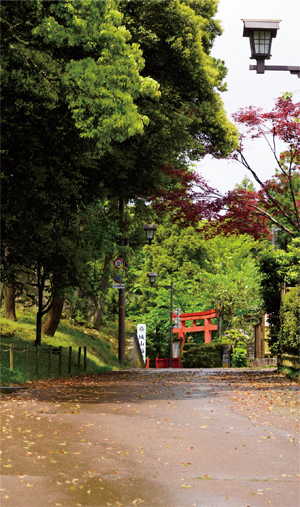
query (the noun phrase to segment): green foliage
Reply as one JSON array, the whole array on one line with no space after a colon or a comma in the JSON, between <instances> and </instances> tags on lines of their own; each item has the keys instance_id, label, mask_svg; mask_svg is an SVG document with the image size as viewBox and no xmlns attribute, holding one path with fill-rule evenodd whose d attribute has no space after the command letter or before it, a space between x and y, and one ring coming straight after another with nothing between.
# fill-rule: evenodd
<instances>
[{"instance_id":1,"label":"green foliage","mask_svg":"<svg viewBox=\"0 0 300 507\"><path fill-rule=\"evenodd\" d=\"M119 142L137 133L141 134L148 119L139 113L135 100L139 97L159 98L158 85L153 79L141 76L140 72L144 65L141 51L136 44L129 44L130 34L121 23L122 17L116 2L80 1L69 2L1 2L2 92L2 120L5 127L2 132L3 169L2 247L3 277L15 284L24 268L39 289L37 341L40 342L40 318L49 306L45 305L44 288L47 287L49 300L70 286L81 285L86 263L92 256L91 241L99 250L99 220L97 238L89 241L87 230L82 224L92 207L92 201L101 199L105 193L101 184L102 171L99 165L99 156L108 150L113 140ZM102 235L102 251L106 236L111 236L111 228L106 221L107 233ZM87 202L91 206L86 210Z\"/></svg>"},{"instance_id":2,"label":"green foliage","mask_svg":"<svg viewBox=\"0 0 300 507\"><path fill-rule=\"evenodd\" d=\"M102 151L108 148L112 140L123 141L129 137L143 132L144 124L148 124L148 117L140 115L134 101L139 95L155 97L159 96L158 85L153 79L139 75L145 63L138 45L129 43L130 34L122 24L122 15L117 9L117 2L107 2L83 0L71 2L61 1L50 3L49 14L45 12L40 23L33 30L33 35L41 37L46 47L58 48L59 54L64 48L64 56L69 52L71 58L65 60L61 80L67 91L66 98L77 128L81 131L81 137L95 139L98 148Z\"/></svg>"},{"instance_id":3,"label":"green foliage","mask_svg":"<svg viewBox=\"0 0 300 507\"><path fill-rule=\"evenodd\" d=\"M300 299L299 286L297 286L292 288L283 296L281 304L280 315L280 349L281 353L299 355L300 345Z\"/></svg>"},{"instance_id":4,"label":"green foliage","mask_svg":"<svg viewBox=\"0 0 300 507\"><path fill-rule=\"evenodd\" d=\"M201 345L197 345L193 343L186 343L184 347L184 351L181 360L183 367L188 368L218 368L223 366L222 361L222 355L223 347L221 343L210 343Z\"/></svg>"},{"instance_id":5,"label":"green foliage","mask_svg":"<svg viewBox=\"0 0 300 507\"><path fill-rule=\"evenodd\" d=\"M207 307L216 309L222 321L221 331L223 333L228 329L241 326L244 329L250 329L251 325L255 323L261 311L260 282L259 271L256 265L255 258L255 252L258 247L258 243L247 235L241 235L225 236L219 235L206 242L208 252L205 269L200 271L201 286L201 290L207 302Z\"/></svg>"},{"instance_id":6,"label":"green foliage","mask_svg":"<svg viewBox=\"0 0 300 507\"><path fill-rule=\"evenodd\" d=\"M279 366L279 371L284 374L288 377L295 381L299 383L300 381L300 370L284 366Z\"/></svg>"},{"instance_id":7,"label":"green foliage","mask_svg":"<svg viewBox=\"0 0 300 507\"><path fill-rule=\"evenodd\" d=\"M279 249L271 249L271 247L266 248L259 253L258 259L258 264L261 275L261 292L264 303L264 308L265 312L268 316L269 328L269 345L273 353L277 352L279 344L280 330L281 284L285 282L287 287L295 287L299 282L300 250L300 242L299 238L295 238L287 245L287 251Z\"/></svg>"},{"instance_id":8,"label":"green foliage","mask_svg":"<svg viewBox=\"0 0 300 507\"><path fill-rule=\"evenodd\" d=\"M252 180L251 180L246 174L241 182L241 183L235 185L234 189L242 189L247 191L251 191L251 192L255 191L255 187Z\"/></svg>"},{"instance_id":9,"label":"green foliage","mask_svg":"<svg viewBox=\"0 0 300 507\"><path fill-rule=\"evenodd\" d=\"M12 371L7 367L1 364L0 367L0 373L1 385L11 385L24 383L25 378L24 377L24 373L23 373L17 369L15 369Z\"/></svg>"},{"instance_id":10,"label":"green foliage","mask_svg":"<svg viewBox=\"0 0 300 507\"><path fill-rule=\"evenodd\" d=\"M247 365L247 350L241 347L237 347L233 349L231 356L231 366L234 367L246 367Z\"/></svg>"},{"instance_id":11,"label":"green foliage","mask_svg":"<svg viewBox=\"0 0 300 507\"><path fill-rule=\"evenodd\" d=\"M158 102L143 97L136 100L140 113L149 117L149 123L142 136L136 136L121 144L113 144L113 151L103 158L103 166L111 168L107 173L105 183L108 187L108 179L116 194L123 195L129 199L135 199L138 194L146 198L149 192L166 185L173 185L172 179L165 177L164 164L175 164L179 156L183 153L191 160L202 158L205 153L213 153L217 155L228 153L237 142L237 133L235 127L227 120L217 88L221 85L226 73L223 63L212 58L209 54L212 41L218 33L218 22L212 18L215 14L215 2L210 10L202 1L182 2L175 0L169 1L128 0L120 2L119 8L124 15L123 22L132 35L132 42L139 45L142 50L145 61L143 75L150 76L159 83L161 95Z\"/></svg>"},{"instance_id":12,"label":"green foliage","mask_svg":"<svg viewBox=\"0 0 300 507\"><path fill-rule=\"evenodd\" d=\"M222 337L222 343L228 345L229 348L233 349L233 350L238 348L239 349L243 348L245 350L246 347L250 340L251 339L247 333L246 333L241 329L229 329Z\"/></svg>"},{"instance_id":13,"label":"green foliage","mask_svg":"<svg viewBox=\"0 0 300 507\"><path fill-rule=\"evenodd\" d=\"M219 93L226 74L224 64L209 55L214 40L221 30L215 18L218 2L202 1L182 2L178 0L106 2L86 0L67 2L58 0L46 2L2 2L1 7L3 69L2 73L3 165L3 277L15 282L24 267L34 283L39 279L41 301L45 286L49 297L71 286L82 286L93 295L102 291L110 255L115 251L113 244L119 233L113 212L107 212L107 198L113 205L116 195L135 200L141 195L146 199L150 189L174 183L164 174L164 164L175 162L183 152L191 159L199 159L206 153L222 156L229 153L237 142L237 131L227 119ZM190 307L193 296L199 293L199 287L192 282L204 257L204 242L189 231L182 238L187 250L181 244L172 246L183 276L178 278L177 306ZM151 319L151 333L161 338L162 350L166 348L168 334L164 316L158 323ZM162 315L168 315L168 294L158 293ZM109 291L110 312L116 310L116 294ZM168 265L164 283L177 271ZM144 218L148 211L144 205Z\"/></svg>"},{"instance_id":14,"label":"green foliage","mask_svg":"<svg viewBox=\"0 0 300 507\"><path fill-rule=\"evenodd\" d=\"M261 312L260 283L258 270L254 258L257 242L247 236L217 237L206 241L200 231L195 231L193 227L184 228L177 224L172 224L169 217L165 217L164 222L158 227L154 243L151 247L144 247L142 253L131 258L129 271L131 279L127 301L127 316L134 324L147 323L147 350L153 351L153 356L168 357L170 310L170 289L164 289L161 285L170 285L171 280L174 285L173 309L179 307L183 313L216 309L222 319L222 333L231 328L242 329L249 333ZM149 287L147 272L158 272L157 286ZM198 336L193 335L195 340L203 339L201 332Z\"/></svg>"}]
</instances>

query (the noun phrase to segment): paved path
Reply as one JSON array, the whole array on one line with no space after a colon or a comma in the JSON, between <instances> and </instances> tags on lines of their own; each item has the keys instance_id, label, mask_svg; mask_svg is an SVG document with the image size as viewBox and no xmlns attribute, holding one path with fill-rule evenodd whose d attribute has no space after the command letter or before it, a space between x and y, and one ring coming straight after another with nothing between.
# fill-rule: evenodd
<instances>
[{"instance_id":1,"label":"paved path","mask_svg":"<svg viewBox=\"0 0 300 507\"><path fill-rule=\"evenodd\" d=\"M299 393L297 384L270 370L250 371L212 370L132 370L57 381L35 383L25 392L3 395L2 400L2 460L1 507L50 507L103 506L224 507L299 507Z\"/></svg>"}]
</instances>

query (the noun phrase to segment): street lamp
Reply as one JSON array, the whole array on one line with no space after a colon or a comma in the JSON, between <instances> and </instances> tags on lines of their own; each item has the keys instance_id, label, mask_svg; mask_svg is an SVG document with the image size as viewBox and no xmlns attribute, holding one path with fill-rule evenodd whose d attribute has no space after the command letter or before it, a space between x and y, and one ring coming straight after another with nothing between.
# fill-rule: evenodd
<instances>
[{"instance_id":1,"label":"street lamp","mask_svg":"<svg viewBox=\"0 0 300 507\"><path fill-rule=\"evenodd\" d=\"M173 288L174 286L172 281L170 285L161 285L157 287L161 287L172 290L171 291L170 312L170 330L169 349L169 368L172 368L172 350L173 330ZM147 273L148 278L149 276L149 281L151 286L154 286L156 280L157 274L158 273Z\"/></svg>"},{"instance_id":2,"label":"street lamp","mask_svg":"<svg viewBox=\"0 0 300 507\"><path fill-rule=\"evenodd\" d=\"M256 59L258 65L250 65L249 70L256 70L257 73L262 74L267 70L280 71L288 71L292 74L297 74L300 78L300 66L289 66L265 65L265 60L271 58L271 49L272 39L276 37L279 26L280 20L270 20L242 19L244 24L243 37L249 37L251 50L251 59Z\"/></svg>"},{"instance_id":3,"label":"street lamp","mask_svg":"<svg viewBox=\"0 0 300 507\"><path fill-rule=\"evenodd\" d=\"M150 285L153 286L155 283L157 275L157 273L147 273L147 275L149 278Z\"/></svg>"},{"instance_id":4,"label":"street lamp","mask_svg":"<svg viewBox=\"0 0 300 507\"><path fill-rule=\"evenodd\" d=\"M155 225L144 225L144 230L146 234L148 240L150 246L152 242L153 241L155 232L157 228L157 226Z\"/></svg>"},{"instance_id":5,"label":"street lamp","mask_svg":"<svg viewBox=\"0 0 300 507\"><path fill-rule=\"evenodd\" d=\"M127 237L125 242L126 246L134 247L135 246L143 245L147 245L147 244L151 246L157 227L156 225L145 224L143 227L144 230L147 238L148 242L144 243L136 242L129 242L129 240Z\"/></svg>"}]
</instances>

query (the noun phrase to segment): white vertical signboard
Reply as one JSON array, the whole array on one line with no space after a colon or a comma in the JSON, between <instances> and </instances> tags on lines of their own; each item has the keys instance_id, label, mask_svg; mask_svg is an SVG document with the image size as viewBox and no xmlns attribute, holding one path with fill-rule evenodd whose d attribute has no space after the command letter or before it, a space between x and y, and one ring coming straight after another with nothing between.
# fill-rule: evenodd
<instances>
[{"instance_id":1,"label":"white vertical signboard","mask_svg":"<svg viewBox=\"0 0 300 507\"><path fill-rule=\"evenodd\" d=\"M137 335L140 347L143 357L144 362L146 362L146 325L144 324L138 324L137 327Z\"/></svg>"}]
</instances>

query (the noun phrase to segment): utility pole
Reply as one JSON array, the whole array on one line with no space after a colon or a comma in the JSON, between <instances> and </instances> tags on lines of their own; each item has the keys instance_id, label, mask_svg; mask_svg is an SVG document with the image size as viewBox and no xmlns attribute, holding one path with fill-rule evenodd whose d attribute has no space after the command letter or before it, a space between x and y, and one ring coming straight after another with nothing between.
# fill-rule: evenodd
<instances>
[{"instance_id":1,"label":"utility pole","mask_svg":"<svg viewBox=\"0 0 300 507\"><path fill-rule=\"evenodd\" d=\"M120 364L124 364L125 360L125 289L121 288L119 291L119 352L119 360ZM121 239L120 244L121 248L121 252L120 254L121 258L125 260L125 254L124 250L125 244L125 201L124 197L119 197L119 211L120 221Z\"/></svg>"},{"instance_id":2,"label":"utility pole","mask_svg":"<svg viewBox=\"0 0 300 507\"><path fill-rule=\"evenodd\" d=\"M171 302L170 307L171 305L170 312L170 335L169 354L169 368L172 368L172 362L173 350L172 351L173 344L173 282L171 282L171 284L169 288L171 289Z\"/></svg>"}]
</instances>

